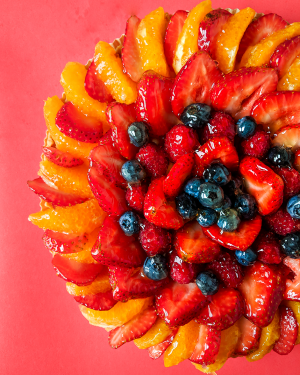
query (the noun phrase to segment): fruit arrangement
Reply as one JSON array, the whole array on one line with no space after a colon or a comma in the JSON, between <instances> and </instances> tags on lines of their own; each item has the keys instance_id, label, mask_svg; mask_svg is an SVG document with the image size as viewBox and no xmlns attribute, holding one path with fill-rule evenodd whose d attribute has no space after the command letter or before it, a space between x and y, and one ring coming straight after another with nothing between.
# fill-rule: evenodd
<instances>
[{"instance_id":1,"label":"fruit arrangement","mask_svg":"<svg viewBox=\"0 0 300 375\"><path fill-rule=\"evenodd\" d=\"M107 329L109 345L115 349L132 340L139 349L147 349L151 359L162 357L167 368L188 359L202 372L211 373L221 368L229 357L246 357L248 361L257 361L272 350L281 355L288 355L300 341L300 62L300 23L289 24L277 14L258 15L250 8L239 10L212 9L211 0L205 0L189 12L181 10L170 16L160 7L141 19L135 16L128 18L125 36L111 44L98 42L94 55L87 65L68 63L62 73L63 98L48 98L44 106L47 134L37 179L28 182L29 188L41 198L41 211L30 215L28 220L44 230L43 242L53 256L52 263L57 275L67 282L67 290L79 304L80 311L91 324Z\"/></svg>"}]
</instances>

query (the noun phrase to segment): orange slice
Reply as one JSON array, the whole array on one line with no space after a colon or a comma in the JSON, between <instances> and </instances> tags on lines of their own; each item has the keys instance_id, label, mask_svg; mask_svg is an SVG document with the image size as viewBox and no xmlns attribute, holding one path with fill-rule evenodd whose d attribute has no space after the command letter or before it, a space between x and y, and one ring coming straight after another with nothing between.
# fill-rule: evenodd
<instances>
[{"instance_id":1,"label":"orange slice","mask_svg":"<svg viewBox=\"0 0 300 375\"><path fill-rule=\"evenodd\" d=\"M300 56L298 56L289 68L286 74L282 77L278 83L277 90L280 91L300 91Z\"/></svg>"},{"instance_id":2,"label":"orange slice","mask_svg":"<svg viewBox=\"0 0 300 375\"><path fill-rule=\"evenodd\" d=\"M298 323L298 327L300 327L300 302L292 301L285 301L285 305L291 308L294 313ZM298 336L296 341L296 345L299 344L300 344L300 329L298 329Z\"/></svg>"},{"instance_id":3,"label":"orange slice","mask_svg":"<svg viewBox=\"0 0 300 375\"><path fill-rule=\"evenodd\" d=\"M155 323L145 335L138 339L134 340L135 345L140 349L145 349L162 342L172 333L172 331L166 324L164 320L158 317Z\"/></svg>"},{"instance_id":4,"label":"orange slice","mask_svg":"<svg viewBox=\"0 0 300 375\"><path fill-rule=\"evenodd\" d=\"M86 286L79 286L70 282L66 282L66 288L69 294L73 296L78 296L93 295L99 293L104 293L110 290L111 290L111 286L109 282L109 276L108 272L104 272L99 275L92 283Z\"/></svg>"}]
</instances>

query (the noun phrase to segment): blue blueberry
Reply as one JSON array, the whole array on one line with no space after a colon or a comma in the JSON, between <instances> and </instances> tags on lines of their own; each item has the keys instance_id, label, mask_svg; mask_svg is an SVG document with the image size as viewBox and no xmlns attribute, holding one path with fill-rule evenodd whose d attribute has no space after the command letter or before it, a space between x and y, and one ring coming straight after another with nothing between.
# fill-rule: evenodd
<instances>
[{"instance_id":1,"label":"blue blueberry","mask_svg":"<svg viewBox=\"0 0 300 375\"><path fill-rule=\"evenodd\" d=\"M236 127L236 131L238 136L244 139L247 139L254 134L256 127L256 123L254 119L250 116L245 116L237 121Z\"/></svg>"},{"instance_id":2,"label":"blue blueberry","mask_svg":"<svg viewBox=\"0 0 300 375\"><path fill-rule=\"evenodd\" d=\"M246 194L241 194L237 196L235 201L234 206L238 213L243 219L248 220L252 219L255 215L257 211L257 206L256 201L252 195Z\"/></svg>"},{"instance_id":3,"label":"blue blueberry","mask_svg":"<svg viewBox=\"0 0 300 375\"><path fill-rule=\"evenodd\" d=\"M175 199L176 206L177 210L181 216L185 219L191 219L195 218L198 212L199 208L199 204L197 199L185 193L183 193L178 196Z\"/></svg>"},{"instance_id":4,"label":"blue blueberry","mask_svg":"<svg viewBox=\"0 0 300 375\"><path fill-rule=\"evenodd\" d=\"M152 257L147 257L144 263L143 268L144 273L148 278L152 280L156 280L156 281L165 279L168 275L167 259L166 258L163 254L157 254L156 256Z\"/></svg>"},{"instance_id":5,"label":"blue blueberry","mask_svg":"<svg viewBox=\"0 0 300 375\"><path fill-rule=\"evenodd\" d=\"M199 273L196 279L196 284L201 291L204 296L214 295L218 291L219 287L219 281L215 274L213 272L209 271L205 271L200 273Z\"/></svg>"},{"instance_id":6,"label":"blue blueberry","mask_svg":"<svg viewBox=\"0 0 300 375\"><path fill-rule=\"evenodd\" d=\"M131 160L126 162L122 165L121 172L121 173L125 180L130 183L134 183L138 182L142 180L146 177L146 172L137 160Z\"/></svg>"},{"instance_id":7,"label":"blue blueberry","mask_svg":"<svg viewBox=\"0 0 300 375\"><path fill-rule=\"evenodd\" d=\"M287 210L290 215L294 218L296 219L300 219L300 194L289 199L289 200L287 203Z\"/></svg>"},{"instance_id":8,"label":"blue blueberry","mask_svg":"<svg viewBox=\"0 0 300 375\"><path fill-rule=\"evenodd\" d=\"M291 164L292 153L291 149L287 148L283 146L274 146L269 150L268 155L268 159L273 165L280 166L287 166Z\"/></svg>"},{"instance_id":9,"label":"blue blueberry","mask_svg":"<svg viewBox=\"0 0 300 375\"><path fill-rule=\"evenodd\" d=\"M204 208L199 210L198 215L196 219L199 224L204 227L208 227L216 223L218 219L218 217L217 213L213 210L209 208Z\"/></svg>"},{"instance_id":10,"label":"blue blueberry","mask_svg":"<svg viewBox=\"0 0 300 375\"><path fill-rule=\"evenodd\" d=\"M224 191L225 194L228 195L231 200L234 201L236 196L239 194L240 194L242 187L243 183L241 178L239 177L233 177L226 186L222 187Z\"/></svg>"},{"instance_id":11,"label":"blue blueberry","mask_svg":"<svg viewBox=\"0 0 300 375\"><path fill-rule=\"evenodd\" d=\"M131 211L127 211L120 217L119 222L120 225L122 229L127 236L131 236L134 234L139 232L139 218L135 213Z\"/></svg>"},{"instance_id":12,"label":"blue blueberry","mask_svg":"<svg viewBox=\"0 0 300 375\"><path fill-rule=\"evenodd\" d=\"M189 180L185 186L184 188L184 192L193 197L199 199L200 191L200 187L204 182L204 180L198 178L194 178L190 180Z\"/></svg>"},{"instance_id":13,"label":"blue blueberry","mask_svg":"<svg viewBox=\"0 0 300 375\"><path fill-rule=\"evenodd\" d=\"M230 232L235 231L238 227L241 221L238 214L236 210L229 208L220 212L220 216L217 223L218 227L222 230L226 232Z\"/></svg>"},{"instance_id":14,"label":"blue blueberry","mask_svg":"<svg viewBox=\"0 0 300 375\"><path fill-rule=\"evenodd\" d=\"M250 266L257 258L257 254L250 248L249 247L246 251L236 250L235 253L236 258L239 263L244 266Z\"/></svg>"},{"instance_id":15,"label":"blue blueberry","mask_svg":"<svg viewBox=\"0 0 300 375\"><path fill-rule=\"evenodd\" d=\"M216 208L215 207L215 211L220 212L228 208L231 208L232 204L232 203L229 197L225 195L224 200L221 206Z\"/></svg>"},{"instance_id":16,"label":"blue blueberry","mask_svg":"<svg viewBox=\"0 0 300 375\"><path fill-rule=\"evenodd\" d=\"M231 174L229 171L223 164L219 163L213 163L204 171L203 176L205 182L209 182L214 183L220 186L224 186L225 185L229 182L231 178Z\"/></svg>"},{"instance_id":17,"label":"blue blueberry","mask_svg":"<svg viewBox=\"0 0 300 375\"><path fill-rule=\"evenodd\" d=\"M128 133L130 140L133 145L137 147L141 147L146 144L149 138L147 126L144 122L133 122L128 128Z\"/></svg>"},{"instance_id":18,"label":"blue blueberry","mask_svg":"<svg viewBox=\"0 0 300 375\"><path fill-rule=\"evenodd\" d=\"M205 104L199 103L195 103L186 107L182 113L180 117L180 119L184 125L185 125L192 128L199 129L206 125L211 117L211 107Z\"/></svg>"},{"instance_id":19,"label":"blue blueberry","mask_svg":"<svg viewBox=\"0 0 300 375\"><path fill-rule=\"evenodd\" d=\"M221 187L220 187L215 184L208 182L207 183L203 183L200 187L199 202L205 207L212 208L216 208L221 206L223 202L224 198L224 193Z\"/></svg>"},{"instance_id":20,"label":"blue blueberry","mask_svg":"<svg viewBox=\"0 0 300 375\"><path fill-rule=\"evenodd\" d=\"M290 234L283 238L280 243L283 253L292 258L299 259L300 257L300 232L296 233Z\"/></svg>"}]
</instances>

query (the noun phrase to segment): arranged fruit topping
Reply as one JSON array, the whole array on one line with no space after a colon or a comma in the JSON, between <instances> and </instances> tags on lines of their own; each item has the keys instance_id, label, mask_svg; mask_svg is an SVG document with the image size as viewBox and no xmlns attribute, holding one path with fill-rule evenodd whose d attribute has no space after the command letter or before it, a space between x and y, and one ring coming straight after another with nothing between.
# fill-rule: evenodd
<instances>
[{"instance_id":1,"label":"arranged fruit topping","mask_svg":"<svg viewBox=\"0 0 300 375\"><path fill-rule=\"evenodd\" d=\"M133 185L132 187L130 184L126 192L126 196L125 196L129 207L141 213L143 212L144 201L147 190L147 186L142 184L137 186Z\"/></svg>"},{"instance_id":2,"label":"arranged fruit topping","mask_svg":"<svg viewBox=\"0 0 300 375\"><path fill-rule=\"evenodd\" d=\"M287 204L287 210L288 212L293 218L298 219L300 218L300 212L299 208L300 204L300 196L298 195L296 195L289 199L288 203Z\"/></svg>"},{"instance_id":3,"label":"arranged fruit topping","mask_svg":"<svg viewBox=\"0 0 300 375\"><path fill-rule=\"evenodd\" d=\"M137 147L141 147L147 143L149 138L147 125L143 122L133 122L128 128L128 133L131 143L132 143Z\"/></svg>"},{"instance_id":4,"label":"arranged fruit topping","mask_svg":"<svg viewBox=\"0 0 300 375\"><path fill-rule=\"evenodd\" d=\"M136 160L130 160L122 165L121 172L122 175L125 180L130 183L133 184L137 183L145 179L146 175L146 174L143 168L140 163Z\"/></svg>"},{"instance_id":5,"label":"arranged fruit topping","mask_svg":"<svg viewBox=\"0 0 300 375\"><path fill-rule=\"evenodd\" d=\"M273 168L273 169L277 175L278 174L282 179L284 183L284 199L288 199L294 196L300 192L300 176L299 172L292 168L290 167L284 168L275 167L277 168Z\"/></svg>"},{"instance_id":6,"label":"arranged fruit topping","mask_svg":"<svg viewBox=\"0 0 300 375\"><path fill-rule=\"evenodd\" d=\"M252 265L257 258L257 254L250 248L248 248L248 249L244 251L238 250L235 251L235 255L237 260L240 264L244 266L248 266Z\"/></svg>"},{"instance_id":7,"label":"arranged fruit topping","mask_svg":"<svg viewBox=\"0 0 300 375\"><path fill-rule=\"evenodd\" d=\"M285 300L289 300L300 301L300 259L294 259L290 257L286 257L283 261L284 264L292 271L294 276L293 279L287 278L286 283L286 288L284 294L284 298Z\"/></svg>"},{"instance_id":8,"label":"arranged fruit topping","mask_svg":"<svg viewBox=\"0 0 300 375\"><path fill-rule=\"evenodd\" d=\"M143 268L143 273L144 271L145 276L152 280L162 280L167 278L168 276L167 261L166 257L162 254L158 254L153 257L149 257L145 260Z\"/></svg>"},{"instance_id":9,"label":"arranged fruit topping","mask_svg":"<svg viewBox=\"0 0 300 375\"><path fill-rule=\"evenodd\" d=\"M297 151L300 146L300 124L297 124L293 125L288 125L281 128L278 132L274 134L274 138L272 140L272 145L275 147L282 147L287 148L291 151L289 152L293 152Z\"/></svg>"},{"instance_id":10,"label":"arranged fruit topping","mask_svg":"<svg viewBox=\"0 0 300 375\"><path fill-rule=\"evenodd\" d=\"M134 341L135 345L140 349L146 349L163 342L171 336L176 330L171 329L161 318L157 317L157 318L153 326L149 329L147 333L140 338L135 340Z\"/></svg>"},{"instance_id":11,"label":"arranged fruit topping","mask_svg":"<svg viewBox=\"0 0 300 375\"><path fill-rule=\"evenodd\" d=\"M131 236L135 234L139 233L139 227L140 221L138 215L131 211L127 211L120 217L119 222L121 228L125 234L127 236Z\"/></svg>"},{"instance_id":12,"label":"arranged fruit topping","mask_svg":"<svg viewBox=\"0 0 300 375\"><path fill-rule=\"evenodd\" d=\"M194 219L197 215L199 207L199 202L194 198L185 193L181 194L175 198L176 208L181 217L186 220L190 220Z\"/></svg>"},{"instance_id":13,"label":"arranged fruit topping","mask_svg":"<svg viewBox=\"0 0 300 375\"><path fill-rule=\"evenodd\" d=\"M75 301L82 305L83 305L91 309L99 311L107 311L111 309L117 302L113 297L112 291L110 289L109 291L101 293L99 293L91 295L84 295L76 296L74 297Z\"/></svg>"},{"instance_id":14,"label":"arranged fruit topping","mask_svg":"<svg viewBox=\"0 0 300 375\"><path fill-rule=\"evenodd\" d=\"M280 44L271 57L270 62L271 67L277 70L280 79L287 73L289 68L293 62L300 53L300 37L297 36L293 38L288 40Z\"/></svg>"},{"instance_id":15,"label":"arranged fruit topping","mask_svg":"<svg viewBox=\"0 0 300 375\"><path fill-rule=\"evenodd\" d=\"M177 254L175 250L173 250L170 256L169 261L170 273L170 277L175 281L180 284L186 284L190 283L194 281L197 275L200 268L199 264L188 263L182 260Z\"/></svg>"},{"instance_id":16,"label":"arranged fruit topping","mask_svg":"<svg viewBox=\"0 0 300 375\"><path fill-rule=\"evenodd\" d=\"M233 142L236 133L236 129L235 123L233 119L228 113L216 111L212 116L209 122L203 128L201 139L202 143L204 143L211 139L215 137L226 137Z\"/></svg>"},{"instance_id":17,"label":"arranged fruit topping","mask_svg":"<svg viewBox=\"0 0 300 375\"><path fill-rule=\"evenodd\" d=\"M141 224L141 229L139 235L139 240L143 248L149 257L154 256L160 253L164 253L168 251L170 247L171 243L171 235L168 231L145 220Z\"/></svg>"},{"instance_id":18,"label":"arranged fruit topping","mask_svg":"<svg viewBox=\"0 0 300 375\"><path fill-rule=\"evenodd\" d=\"M196 103L194 103L187 106L182 113L180 117L181 121L188 127L198 129L205 125L206 125L209 120L210 119L212 110L210 106L206 104Z\"/></svg>"},{"instance_id":19,"label":"arranged fruit topping","mask_svg":"<svg viewBox=\"0 0 300 375\"><path fill-rule=\"evenodd\" d=\"M100 78L97 71L96 65L94 61L92 61L87 71L84 86L85 84L85 89L90 97L101 102L109 102L113 101L113 98L110 92L103 82Z\"/></svg>"},{"instance_id":20,"label":"arranged fruit topping","mask_svg":"<svg viewBox=\"0 0 300 375\"><path fill-rule=\"evenodd\" d=\"M198 287L201 291L204 296L209 296L213 295L218 292L219 286L219 281L215 274L213 272L209 271L205 271L199 273L196 279L196 283Z\"/></svg>"},{"instance_id":21,"label":"arranged fruit topping","mask_svg":"<svg viewBox=\"0 0 300 375\"><path fill-rule=\"evenodd\" d=\"M300 87L299 82L298 76L299 78L300 64L300 57L297 57L294 61L289 68L287 72L279 81L277 89L280 91L287 91L285 90L292 91L299 91Z\"/></svg>"},{"instance_id":22,"label":"arranged fruit topping","mask_svg":"<svg viewBox=\"0 0 300 375\"><path fill-rule=\"evenodd\" d=\"M153 346L149 347L148 350L150 358L154 359L158 359L163 354L164 354L167 349L171 344L177 332L177 328L176 330L175 328L174 333L171 334L162 342Z\"/></svg>"},{"instance_id":23,"label":"arranged fruit topping","mask_svg":"<svg viewBox=\"0 0 300 375\"><path fill-rule=\"evenodd\" d=\"M89 241L90 237L94 237L95 236L90 236L86 234L83 234L79 236L51 231L52 230L46 230L43 236L43 241L46 247L49 251L53 251L64 254L73 253L79 252L85 250L86 246ZM94 232L98 232L97 230Z\"/></svg>"},{"instance_id":24,"label":"arranged fruit topping","mask_svg":"<svg viewBox=\"0 0 300 375\"><path fill-rule=\"evenodd\" d=\"M300 220L299 220L292 218L290 214L286 211L284 207L281 207L278 211L273 214L266 216L265 219L266 222L272 231L281 236L284 236L288 234L296 232L300 230Z\"/></svg>"},{"instance_id":25,"label":"arranged fruit topping","mask_svg":"<svg viewBox=\"0 0 300 375\"><path fill-rule=\"evenodd\" d=\"M257 255L257 259L262 262L268 264L281 264L280 244L273 232L269 232L267 233L262 231L259 236L254 245Z\"/></svg>"},{"instance_id":26,"label":"arranged fruit topping","mask_svg":"<svg viewBox=\"0 0 300 375\"><path fill-rule=\"evenodd\" d=\"M247 156L252 156L258 159L263 159L266 155L270 147L271 141L270 143L270 138L269 134L265 131L257 127L257 128L253 135L249 137L241 143L242 151L243 149L243 154Z\"/></svg>"},{"instance_id":27,"label":"arranged fruit topping","mask_svg":"<svg viewBox=\"0 0 300 375\"><path fill-rule=\"evenodd\" d=\"M145 146L140 149L136 156L138 160L145 169L147 173L153 178L157 178L166 175L169 163L167 155L163 149L154 143L150 142Z\"/></svg>"},{"instance_id":28,"label":"arranged fruit topping","mask_svg":"<svg viewBox=\"0 0 300 375\"><path fill-rule=\"evenodd\" d=\"M235 349L235 355L241 356L245 356L251 353L257 349L259 345L260 338L262 329L254 324L243 316L238 320L237 324L241 335L240 336L237 345Z\"/></svg>"},{"instance_id":29,"label":"arranged fruit topping","mask_svg":"<svg viewBox=\"0 0 300 375\"><path fill-rule=\"evenodd\" d=\"M199 335L194 351L189 359L194 363L196 363L207 366L215 362L220 349L221 337L221 332L214 329L208 326L204 325L200 325L199 331Z\"/></svg>"},{"instance_id":30,"label":"arranged fruit topping","mask_svg":"<svg viewBox=\"0 0 300 375\"><path fill-rule=\"evenodd\" d=\"M280 320L280 336L278 342L277 340L273 348L273 349L277 354L286 355L290 353L293 349L295 345L298 335L298 323L294 314L292 310L288 307L284 306L279 306Z\"/></svg>"},{"instance_id":31,"label":"arranged fruit topping","mask_svg":"<svg viewBox=\"0 0 300 375\"><path fill-rule=\"evenodd\" d=\"M53 147L43 147L43 153L46 157L48 160L57 165L67 168L69 168L77 166L83 164L83 160L76 158L69 153L67 152L63 152Z\"/></svg>"}]
</instances>

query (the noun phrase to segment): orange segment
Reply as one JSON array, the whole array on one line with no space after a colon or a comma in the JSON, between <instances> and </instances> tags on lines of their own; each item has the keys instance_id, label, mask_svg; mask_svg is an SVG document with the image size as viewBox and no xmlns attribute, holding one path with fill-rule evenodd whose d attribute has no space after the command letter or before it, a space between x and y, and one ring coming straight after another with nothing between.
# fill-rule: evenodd
<instances>
[{"instance_id":1,"label":"orange segment","mask_svg":"<svg viewBox=\"0 0 300 375\"><path fill-rule=\"evenodd\" d=\"M104 293L110 290L111 290L111 286L109 282L109 276L108 272L107 272L103 274L101 273L90 285L84 286L79 286L75 284L68 282L66 284L66 288L69 294L73 296L78 296L93 295L99 293Z\"/></svg>"},{"instance_id":2,"label":"orange segment","mask_svg":"<svg viewBox=\"0 0 300 375\"><path fill-rule=\"evenodd\" d=\"M278 83L277 90L280 91L300 91L300 56L298 56L289 68L286 74L282 77Z\"/></svg>"},{"instance_id":3,"label":"orange segment","mask_svg":"<svg viewBox=\"0 0 300 375\"><path fill-rule=\"evenodd\" d=\"M158 317L155 323L145 335L138 339L134 340L135 345L140 349L145 349L162 342L172 333L172 331L166 324L163 319L159 318Z\"/></svg>"},{"instance_id":4,"label":"orange segment","mask_svg":"<svg viewBox=\"0 0 300 375\"><path fill-rule=\"evenodd\" d=\"M104 83L115 100L122 103L130 104L136 101L137 94L137 90L136 85L127 74L123 72L123 67L121 59L116 53L115 49L109 44L105 42L100 41L95 47L95 51L94 60L99 77Z\"/></svg>"},{"instance_id":5,"label":"orange segment","mask_svg":"<svg viewBox=\"0 0 300 375\"><path fill-rule=\"evenodd\" d=\"M292 301L285 301L285 305L291 308L294 313L298 323L298 327L300 327L300 302ZM296 345L300 343L300 328L298 328L298 336L296 341Z\"/></svg>"},{"instance_id":6,"label":"orange segment","mask_svg":"<svg viewBox=\"0 0 300 375\"><path fill-rule=\"evenodd\" d=\"M221 32L219 33L216 45L216 58L219 63L219 68L225 73L229 73L233 71L235 66L236 56L239 48L240 42L243 36L246 29L251 22L255 15L255 11L249 7L242 10L231 17L229 19L225 24Z\"/></svg>"},{"instance_id":7,"label":"orange segment","mask_svg":"<svg viewBox=\"0 0 300 375\"><path fill-rule=\"evenodd\" d=\"M48 229L59 232L77 234L90 233L102 224L107 214L100 208L95 198L80 204L68 207L63 207L49 208L39 212L31 214L29 217L29 221L43 229Z\"/></svg>"},{"instance_id":8,"label":"orange segment","mask_svg":"<svg viewBox=\"0 0 300 375\"><path fill-rule=\"evenodd\" d=\"M176 75L194 53L198 51L198 44L199 24L204 18L206 14L212 11L212 7L211 0L207 0L202 2L192 9L189 14L185 21L181 32L177 42L174 56L173 65L174 70Z\"/></svg>"}]
</instances>

